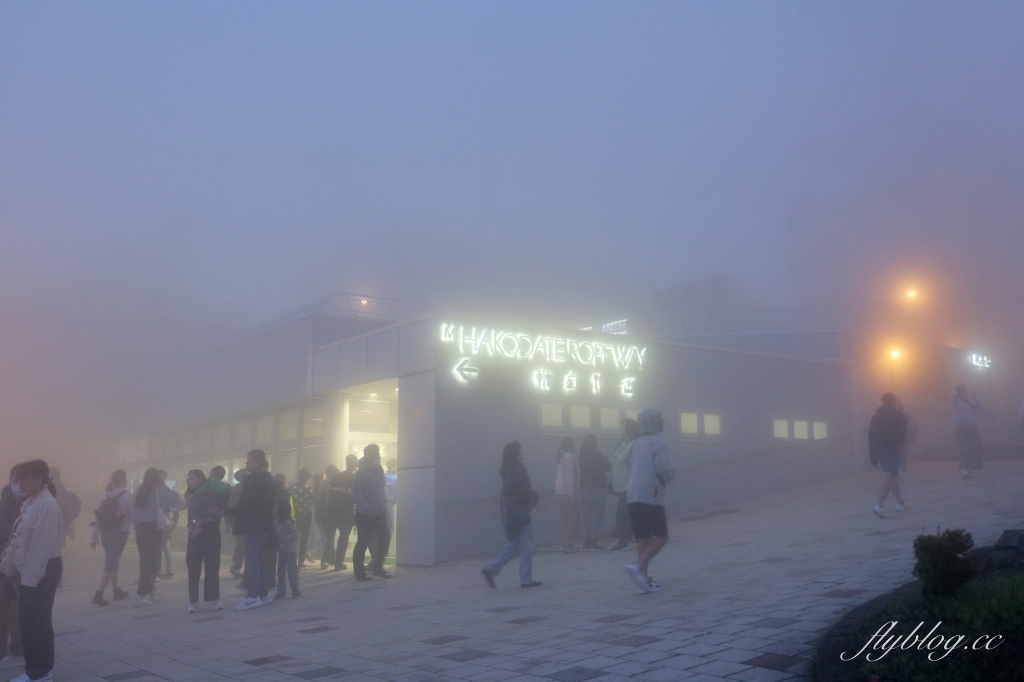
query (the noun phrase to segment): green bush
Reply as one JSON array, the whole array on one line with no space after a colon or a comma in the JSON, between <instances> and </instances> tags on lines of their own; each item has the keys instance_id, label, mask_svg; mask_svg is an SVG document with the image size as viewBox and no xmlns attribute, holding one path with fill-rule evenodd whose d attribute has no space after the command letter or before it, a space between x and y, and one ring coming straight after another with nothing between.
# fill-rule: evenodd
<instances>
[{"instance_id":1,"label":"green bush","mask_svg":"<svg viewBox=\"0 0 1024 682\"><path fill-rule=\"evenodd\" d=\"M924 623L917 635L927 633L938 623L942 623L936 631L948 639L961 634L965 639L955 648L947 653L944 648L930 650L926 647L896 646L878 661L879 650L873 651L875 662L866 662L864 656L860 656L862 679L867 680L874 674L880 682L1017 682L1024 680L1024 649L1021 645L1021 634L1024 630L1024 572L1012 572L974 581L954 597L926 597L914 594L896 601L858 626L856 640L861 645L888 622L895 621L899 624L888 633L892 636L908 635L918 623ZM989 650L969 648L983 635L1003 637L1002 642ZM933 652L935 659L946 654L941 660L928 660L928 654Z\"/></svg>"},{"instance_id":2,"label":"green bush","mask_svg":"<svg viewBox=\"0 0 1024 682\"><path fill-rule=\"evenodd\" d=\"M913 545L916 562L912 573L922 581L922 591L925 596L951 596L962 590L977 573L977 567L973 557L966 555L974 544L971 535L962 529L947 529L941 533L937 530L935 535L922 534L915 539Z\"/></svg>"}]
</instances>

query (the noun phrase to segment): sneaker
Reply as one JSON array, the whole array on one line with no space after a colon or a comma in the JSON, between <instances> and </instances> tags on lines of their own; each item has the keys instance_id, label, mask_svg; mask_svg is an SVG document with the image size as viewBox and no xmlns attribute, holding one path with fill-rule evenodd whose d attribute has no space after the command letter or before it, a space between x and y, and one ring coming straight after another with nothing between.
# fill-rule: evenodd
<instances>
[{"instance_id":1,"label":"sneaker","mask_svg":"<svg viewBox=\"0 0 1024 682\"><path fill-rule=\"evenodd\" d=\"M907 503L901 503L896 506L896 511L898 512L902 512L908 510L911 506Z\"/></svg>"},{"instance_id":2,"label":"sneaker","mask_svg":"<svg viewBox=\"0 0 1024 682\"><path fill-rule=\"evenodd\" d=\"M653 591L648 587L644 586L646 587L642 587L638 588L638 594L643 595L643 594L647 594Z\"/></svg>"},{"instance_id":3,"label":"sneaker","mask_svg":"<svg viewBox=\"0 0 1024 682\"><path fill-rule=\"evenodd\" d=\"M877 516L884 519L890 518L888 514L880 505L876 505L873 509L873 513Z\"/></svg>"},{"instance_id":4,"label":"sneaker","mask_svg":"<svg viewBox=\"0 0 1024 682\"><path fill-rule=\"evenodd\" d=\"M240 579L243 575L242 571L241 571L237 569L233 568L228 572L234 577Z\"/></svg>"},{"instance_id":5,"label":"sneaker","mask_svg":"<svg viewBox=\"0 0 1024 682\"><path fill-rule=\"evenodd\" d=\"M223 610L224 607L222 601L219 599L214 601L214 609L217 610Z\"/></svg>"},{"instance_id":6,"label":"sneaker","mask_svg":"<svg viewBox=\"0 0 1024 682\"><path fill-rule=\"evenodd\" d=\"M120 601L128 598L131 595L125 590L119 588L115 590L111 601Z\"/></svg>"},{"instance_id":7,"label":"sneaker","mask_svg":"<svg viewBox=\"0 0 1024 682\"><path fill-rule=\"evenodd\" d=\"M481 570L481 574L483 577L487 585L491 588L496 588L496 585L493 574L487 569L485 568Z\"/></svg>"},{"instance_id":8,"label":"sneaker","mask_svg":"<svg viewBox=\"0 0 1024 682\"><path fill-rule=\"evenodd\" d=\"M148 596L136 595L133 600L133 607L141 607L151 605L155 602L150 598Z\"/></svg>"},{"instance_id":9,"label":"sneaker","mask_svg":"<svg viewBox=\"0 0 1024 682\"><path fill-rule=\"evenodd\" d=\"M619 542L608 551L616 552L625 550L629 548L629 544L624 542Z\"/></svg>"},{"instance_id":10,"label":"sneaker","mask_svg":"<svg viewBox=\"0 0 1024 682\"><path fill-rule=\"evenodd\" d=\"M648 578L648 584L647 586L648 592L656 592L661 590L662 588L661 584L657 582L652 578Z\"/></svg>"},{"instance_id":11,"label":"sneaker","mask_svg":"<svg viewBox=\"0 0 1024 682\"><path fill-rule=\"evenodd\" d=\"M632 578L639 588L646 589L648 585L648 579L638 565L634 563L635 564L629 564L624 567L629 577Z\"/></svg>"},{"instance_id":12,"label":"sneaker","mask_svg":"<svg viewBox=\"0 0 1024 682\"><path fill-rule=\"evenodd\" d=\"M355 578L357 582L363 582L372 581L372 578L370 576L363 574L365 575L356 575Z\"/></svg>"},{"instance_id":13,"label":"sneaker","mask_svg":"<svg viewBox=\"0 0 1024 682\"><path fill-rule=\"evenodd\" d=\"M543 583L540 581L533 580L530 583L521 585L522 588L531 588L539 586Z\"/></svg>"},{"instance_id":14,"label":"sneaker","mask_svg":"<svg viewBox=\"0 0 1024 682\"><path fill-rule=\"evenodd\" d=\"M258 598L246 598L245 600L236 606L236 610L245 610L259 607L263 605L263 602Z\"/></svg>"},{"instance_id":15,"label":"sneaker","mask_svg":"<svg viewBox=\"0 0 1024 682\"><path fill-rule=\"evenodd\" d=\"M105 600L103 593L97 590L91 603L98 606L107 606L110 602Z\"/></svg>"},{"instance_id":16,"label":"sneaker","mask_svg":"<svg viewBox=\"0 0 1024 682\"><path fill-rule=\"evenodd\" d=\"M187 609L187 613L197 613L198 611L198 604L196 603L190 603Z\"/></svg>"},{"instance_id":17,"label":"sneaker","mask_svg":"<svg viewBox=\"0 0 1024 682\"><path fill-rule=\"evenodd\" d=\"M27 673L14 678L10 682L53 682L53 678L52 673L48 673L40 678L36 678L36 680L32 681Z\"/></svg>"},{"instance_id":18,"label":"sneaker","mask_svg":"<svg viewBox=\"0 0 1024 682\"><path fill-rule=\"evenodd\" d=\"M329 567L328 566L327 562L321 561L320 566L320 570L325 570Z\"/></svg>"},{"instance_id":19,"label":"sneaker","mask_svg":"<svg viewBox=\"0 0 1024 682\"><path fill-rule=\"evenodd\" d=\"M264 606L265 605L269 605L273 603L274 599L274 597L273 597L268 594L266 597L262 597L261 600Z\"/></svg>"}]
</instances>

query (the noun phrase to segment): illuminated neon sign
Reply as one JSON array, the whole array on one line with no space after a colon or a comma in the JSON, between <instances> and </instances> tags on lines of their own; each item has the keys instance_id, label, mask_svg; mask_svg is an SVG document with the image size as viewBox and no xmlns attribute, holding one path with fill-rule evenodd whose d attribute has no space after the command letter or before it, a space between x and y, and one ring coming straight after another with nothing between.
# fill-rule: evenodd
<instances>
[{"instance_id":1,"label":"illuminated neon sign","mask_svg":"<svg viewBox=\"0 0 1024 682\"><path fill-rule=\"evenodd\" d=\"M991 357L984 355L975 353L969 354L969 362L975 367L984 369L991 367Z\"/></svg>"},{"instance_id":2,"label":"illuminated neon sign","mask_svg":"<svg viewBox=\"0 0 1024 682\"><path fill-rule=\"evenodd\" d=\"M493 328L442 323L440 327L441 342L458 350L459 356L451 372L460 385L466 385L481 377L481 359L529 362L529 382L536 390L547 392L554 390L567 394L588 393L593 396L601 396L607 388L618 389L619 396L633 398L637 379L635 375L643 370L648 348L632 344L621 344L606 342L602 339L579 339L568 336L534 335ZM602 374L613 374L607 381Z\"/></svg>"}]
</instances>

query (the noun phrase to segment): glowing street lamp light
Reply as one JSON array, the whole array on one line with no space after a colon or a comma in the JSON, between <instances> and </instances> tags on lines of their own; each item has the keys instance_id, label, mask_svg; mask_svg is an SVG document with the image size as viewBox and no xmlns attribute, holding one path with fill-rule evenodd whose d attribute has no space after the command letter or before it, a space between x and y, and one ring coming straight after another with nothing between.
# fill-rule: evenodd
<instances>
[{"instance_id":1,"label":"glowing street lamp light","mask_svg":"<svg viewBox=\"0 0 1024 682\"><path fill-rule=\"evenodd\" d=\"M890 363L890 390L895 392L895 381L894 377L896 360L900 357L900 351L897 349L892 349L890 353L891 360Z\"/></svg>"},{"instance_id":2,"label":"glowing street lamp light","mask_svg":"<svg viewBox=\"0 0 1024 682\"><path fill-rule=\"evenodd\" d=\"M900 354L900 350L892 350L891 353L891 357L894 359L898 358Z\"/></svg>"},{"instance_id":3,"label":"glowing street lamp light","mask_svg":"<svg viewBox=\"0 0 1024 682\"><path fill-rule=\"evenodd\" d=\"M913 289L906 291L906 296L911 299L913 299L917 297L917 291Z\"/></svg>"}]
</instances>

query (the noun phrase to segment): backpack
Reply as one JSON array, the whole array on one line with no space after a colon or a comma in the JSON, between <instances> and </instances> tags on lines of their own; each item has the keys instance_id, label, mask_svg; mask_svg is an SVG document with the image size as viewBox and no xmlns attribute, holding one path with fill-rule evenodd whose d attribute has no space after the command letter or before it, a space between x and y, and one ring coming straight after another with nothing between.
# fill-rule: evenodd
<instances>
[{"instance_id":1,"label":"backpack","mask_svg":"<svg viewBox=\"0 0 1024 682\"><path fill-rule=\"evenodd\" d=\"M104 499L99 508L95 510L97 525L100 531L105 532L113 532L120 531L124 523L125 515L121 512L119 503L121 496L128 492L123 490L118 495Z\"/></svg>"}]
</instances>

